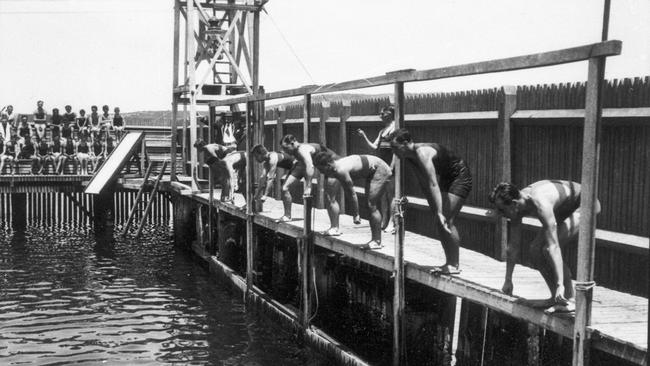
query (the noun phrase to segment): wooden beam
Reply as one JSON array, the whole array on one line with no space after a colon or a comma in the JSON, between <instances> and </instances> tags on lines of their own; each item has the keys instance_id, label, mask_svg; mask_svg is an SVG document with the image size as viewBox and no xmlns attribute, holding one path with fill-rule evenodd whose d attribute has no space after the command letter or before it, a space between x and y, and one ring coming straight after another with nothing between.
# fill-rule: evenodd
<instances>
[{"instance_id":1,"label":"wooden beam","mask_svg":"<svg viewBox=\"0 0 650 366\"><path fill-rule=\"evenodd\" d=\"M338 128L339 128L339 149L338 153L342 156L348 156L348 151L347 147L348 143L347 122L351 115L351 103L348 99L342 102L341 108L339 113L340 117ZM344 189L341 187L339 194L339 200L340 212L345 213L346 211L346 201Z\"/></svg>"},{"instance_id":2,"label":"wooden beam","mask_svg":"<svg viewBox=\"0 0 650 366\"><path fill-rule=\"evenodd\" d=\"M329 117L330 111L330 103L326 101L321 102L321 107L319 115L319 143L327 147L327 132L326 123ZM326 182L324 174L319 172L317 188L317 201L316 208L325 208L325 186Z\"/></svg>"},{"instance_id":3,"label":"wooden beam","mask_svg":"<svg viewBox=\"0 0 650 366\"><path fill-rule=\"evenodd\" d=\"M253 90L257 91L259 87L259 62L260 54L259 50L260 42L260 15L259 11L257 11L252 13L253 17L253 30L251 46L252 48L252 69L249 69Z\"/></svg>"},{"instance_id":4,"label":"wooden beam","mask_svg":"<svg viewBox=\"0 0 650 366\"><path fill-rule=\"evenodd\" d=\"M277 151L280 150L281 141L284 135L284 120L286 120L286 113L285 106L281 105L278 109L277 116L278 116L275 131L275 144L271 150ZM277 200L281 199L282 180L282 176L276 173L275 184L275 196Z\"/></svg>"},{"instance_id":5,"label":"wooden beam","mask_svg":"<svg viewBox=\"0 0 650 366\"><path fill-rule=\"evenodd\" d=\"M253 131L255 124L256 112L257 102L248 102L246 108L246 132L245 136L246 142L246 157L247 161L246 168L246 221L246 275L247 295L254 283L254 242L255 244L253 218L254 220L253 185L254 176L253 169L253 161L251 158L251 152L253 140Z\"/></svg>"},{"instance_id":6,"label":"wooden beam","mask_svg":"<svg viewBox=\"0 0 650 366\"><path fill-rule=\"evenodd\" d=\"M328 93L386 85L398 82L408 82L432 80L482 74L517 70L549 66L588 60L589 58L619 55L622 47L622 42L617 40L608 41L554 51L480 62L425 70L391 73L385 75L317 86L311 86L266 93L266 100L298 96L306 94L315 94ZM215 106L227 105L237 103L244 103L254 97L236 97L213 102Z\"/></svg>"},{"instance_id":7,"label":"wooden beam","mask_svg":"<svg viewBox=\"0 0 650 366\"><path fill-rule=\"evenodd\" d=\"M303 99L303 143L309 143L310 137L311 110L311 94L304 94Z\"/></svg>"},{"instance_id":8,"label":"wooden beam","mask_svg":"<svg viewBox=\"0 0 650 366\"><path fill-rule=\"evenodd\" d=\"M499 93L499 106L497 128L498 147L497 149L499 172L501 182L511 182L511 117L516 108L516 98L517 88L513 86L504 86ZM499 242L499 253L495 256L504 262L507 258L508 224L506 218L500 217L496 223L496 237Z\"/></svg>"},{"instance_id":9,"label":"wooden beam","mask_svg":"<svg viewBox=\"0 0 650 366\"><path fill-rule=\"evenodd\" d=\"M600 148L602 75L605 67L605 58L593 58L589 60L588 77L585 104L585 117L583 135L582 164L581 195L580 210L581 214L578 241L578 255L576 291L576 317L574 330L573 361L573 366L589 364L589 334L586 329L591 323L591 317L593 278L593 272L595 260L595 240L598 181L598 171Z\"/></svg>"},{"instance_id":10,"label":"wooden beam","mask_svg":"<svg viewBox=\"0 0 650 366\"><path fill-rule=\"evenodd\" d=\"M404 237L405 233L402 197L402 180L403 178L402 159L396 159L394 176L395 182L395 191L394 198L399 201L396 203L395 222L396 227L394 259L393 264L394 291L393 298L393 365L398 366L404 364L405 358L405 343L404 311L405 305L404 278ZM395 130L404 127L404 82L397 82L394 87L395 103Z\"/></svg>"}]
</instances>

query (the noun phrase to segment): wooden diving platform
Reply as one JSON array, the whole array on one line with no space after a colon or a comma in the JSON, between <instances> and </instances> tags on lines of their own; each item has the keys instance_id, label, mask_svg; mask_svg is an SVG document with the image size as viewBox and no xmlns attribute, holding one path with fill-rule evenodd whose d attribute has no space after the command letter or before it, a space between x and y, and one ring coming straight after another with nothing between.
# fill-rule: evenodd
<instances>
[{"instance_id":1,"label":"wooden diving platform","mask_svg":"<svg viewBox=\"0 0 650 366\"><path fill-rule=\"evenodd\" d=\"M532 307L527 300L541 300L549 298L550 294L541 276L536 270L520 265L516 266L513 277L514 296L505 295L499 290L503 283L506 264L490 257L464 248L459 249L462 273L458 275L434 275L430 271L433 266L442 264L445 258L439 241L411 232L405 232L405 277L421 284L485 306L489 308L537 325L571 339L573 335L574 316L546 314L542 309ZM639 365L647 365L648 299L596 286L593 296L592 322L588 329L592 338L592 347ZM379 250L366 250L362 246L370 240L369 223L364 219L360 225L353 224L351 216L341 214L340 221L342 235L337 237L324 236L318 233L329 228L329 220L325 209L314 209L314 239L315 245L347 256L390 272L393 272L394 235L382 233L383 248ZM300 238L303 234L303 221L299 220L285 223L278 223L274 220L283 215L282 202L269 198L264 205L264 211L254 215L254 224L294 238ZM220 191L215 189L213 203L219 210L244 220L247 216L243 208L244 198L236 193L234 204L219 202ZM180 185L172 185L171 189L207 206L210 200L209 193L189 192ZM293 204L293 218L303 218L303 205Z\"/></svg>"}]
</instances>

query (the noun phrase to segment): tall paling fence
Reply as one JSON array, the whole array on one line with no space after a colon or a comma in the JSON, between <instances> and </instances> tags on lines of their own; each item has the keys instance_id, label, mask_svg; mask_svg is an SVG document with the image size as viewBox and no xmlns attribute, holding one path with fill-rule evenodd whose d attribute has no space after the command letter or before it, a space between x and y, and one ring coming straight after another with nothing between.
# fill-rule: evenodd
<instances>
[{"instance_id":1,"label":"tall paling fence","mask_svg":"<svg viewBox=\"0 0 650 366\"><path fill-rule=\"evenodd\" d=\"M94 205L93 196L84 194L80 192L60 193L47 192L39 193L26 193L26 205L25 212L27 225L55 225L73 222L82 225L92 226ZM147 224L166 225L170 224L172 216L172 208L170 199L166 192L155 196L151 211L145 222ZM114 193L114 205L113 216L115 225L123 225L127 221L129 213L135 202L137 191L118 191ZM0 194L0 223L11 223L13 209L10 194ZM141 202L142 210L136 210L135 218L139 220L146 204L150 199L150 193L145 193Z\"/></svg>"},{"instance_id":2,"label":"tall paling fence","mask_svg":"<svg viewBox=\"0 0 650 366\"><path fill-rule=\"evenodd\" d=\"M646 204L650 193L650 83L650 77L609 81L605 87L598 195L602 208L597 223L599 229L647 238L650 228L650 207ZM516 110L512 116L511 147L512 182L519 187L544 179L581 180L583 121L584 83L567 83L558 85L522 86L517 88ZM473 189L465 205L489 209L488 195L501 178L498 156L498 109L501 98L499 89L407 96L405 122L416 142L438 142L452 149L468 163L473 177ZM345 124L340 123L343 107L340 103L330 103L325 131L326 145L338 152L345 151L349 154L373 154L355 131L361 127L371 139L376 137L381 127L378 111L390 102L387 97L351 102L348 110L350 115ZM598 246L596 281L619 290L647 296L648 252L615 245ZM495 226L492 220L462 217L458 222L464 247L498 258L502 256L502 249L495 233ZM278 150L280 141L276 133L278 119L282 119L283 134L293 134L303 142L302 105L290 105L283 112L279 109L267 110L264 141L267 148ZM428 208L420 206L410 207L407 213L407 229L436 237ZM424 196L411 169L405 169L405 195L420 198ZM311 142L321 141L319 123L322 105L313 103L310 130ZM575 246L565 251L575 274ZM523 250L521 261L528 264L528 254ZM343 134L340 130L342 125L346 126Z\"/></svg>"}]
</instances>

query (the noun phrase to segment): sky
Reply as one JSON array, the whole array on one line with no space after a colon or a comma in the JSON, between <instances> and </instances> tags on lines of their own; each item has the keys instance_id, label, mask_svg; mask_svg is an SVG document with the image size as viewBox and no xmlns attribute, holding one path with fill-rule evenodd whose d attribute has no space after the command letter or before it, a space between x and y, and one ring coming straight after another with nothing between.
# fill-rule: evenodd
<instances>
[{"instance_id":1,"label":"sky","mask_svg":"<svg viewBox=\"0 0 650 366\"><path fill-rule=\"evenodd\" d=\"M260 81L267 91L289 89L304 85L329 83L380 75L390 71L409 68L426 69L548 51L598 42L601 36L603 0L553 0L533 1L511 0L472 1L454 0L327 0L270 0L261 16L260 61ZM47 109L71 104L75 110L96 105L120 106L123 112L146 110L169 110L171 105L173 26L173 0L0 0L0 107L11 103L18 112L32 112L38 99L44 100ZM623 41L622 55L608 58L606 72L607 79L650 75L650 0L612 0L609 38ZM582 81L586 80L587 62L539 69L407 84L405 92L434 92L478 89L512 85ZM362 93L391 92L391 87L358 90Z\"/></svg>"}]
</instances>

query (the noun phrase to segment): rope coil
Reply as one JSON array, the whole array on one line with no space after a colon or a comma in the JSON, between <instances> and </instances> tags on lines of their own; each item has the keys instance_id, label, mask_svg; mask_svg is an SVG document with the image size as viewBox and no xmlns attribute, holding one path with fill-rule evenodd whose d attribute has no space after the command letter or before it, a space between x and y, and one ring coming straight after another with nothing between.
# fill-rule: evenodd
<instances>
[{"instance_id":1,"label":"rope coil","mask_svg":"<svg viewBox=\"0 0 650 366\"><path fill-rule=\"evenodd\" d=\"M592 290L596 285L595 281L586 281L582 282L575 282L575 290L578 291L584 292Z\"/></svg>"}]
</instances>

